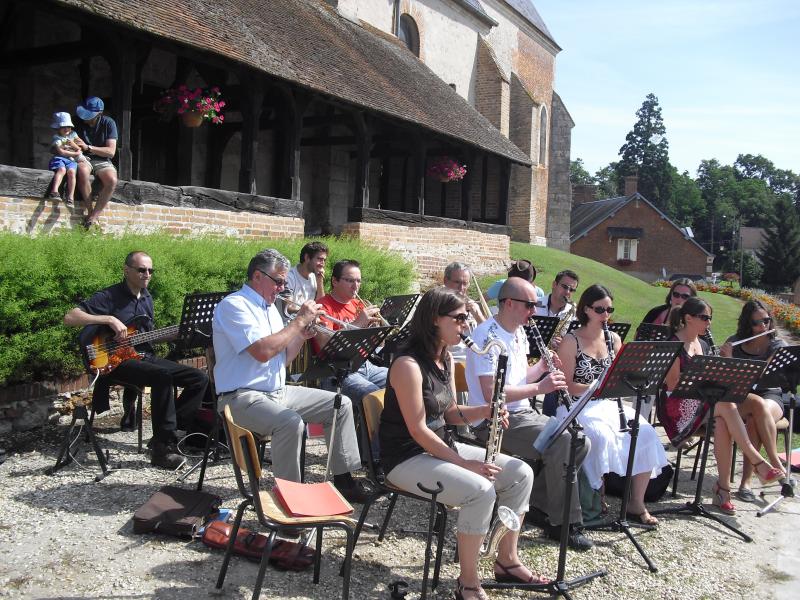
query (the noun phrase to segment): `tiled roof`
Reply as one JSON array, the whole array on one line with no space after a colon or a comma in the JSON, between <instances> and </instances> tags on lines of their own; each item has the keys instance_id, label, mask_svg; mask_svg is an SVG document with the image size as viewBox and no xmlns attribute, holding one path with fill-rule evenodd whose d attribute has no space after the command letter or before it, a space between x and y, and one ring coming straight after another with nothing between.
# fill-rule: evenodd
<instances>
[{"instance_id":1,"label":"tiled roof","mask_svg":"<svg viewBox=\"0 0 800 600\"><path fill-rule=\"evenodd\" d=\"M506 0L504 1L527 20L547 38L557 47L560 49L534 5L532 0Z\"/></svg>"},{"instance_id":2,"label":"tiled roof","mask_svg":"<svg viewBox=\"0 0 800 600\"><path fill-rule=\"evenodd\" d=\"M223 3L192 0L52 0L58 4L70 6L127 27L222 56L306 88L399 120L419 125L432 131L523 164L530 164L530 158L503 135L487 120L408 50L343 17L321 0L233 0Z\"/></svg>"}]
</instances>

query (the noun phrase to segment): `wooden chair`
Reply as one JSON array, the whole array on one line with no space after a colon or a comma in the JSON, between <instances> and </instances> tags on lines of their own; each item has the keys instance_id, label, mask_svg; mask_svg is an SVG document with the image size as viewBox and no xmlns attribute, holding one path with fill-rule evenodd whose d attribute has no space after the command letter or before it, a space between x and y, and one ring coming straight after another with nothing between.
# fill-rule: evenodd
<instances>
[{"instance_id":1,"label":"wooden chair","mask_svg":"<svg viewBox=\"0 0 800 600\"><path fill-rule=\"evenodd\" d=\"M261 489L262 470L253 434L249 431L239 426L233 421L229 407L225 406L223 423L233 458L234 472L239 490L244 499L238 506L228 546L221 566L216 584L216 592L221 591L232 553L234 542L237 536L245 509L250 506L255 510L259 523L270 531L267 543L262 556L252 596L253 600L259 598L269 558L277 534L300 528L316 528L316 548L313 581L319 584L323 532L325 528L334 528L344 530L346 537L345 556L341 573L343 578L342 589L342 598L348 599L352 556L355 539L352 519L343 515L315 517L293 517L284 510L274 491L266 491Z\"/></svg>"},{"instance_id":2,"label":"wooden chair","mask_svg":"<svg viewBox=\"0 0 800 600\"><path fill-rule=\"evenodd\" d=\"M437 543L431 589L435 589L438 584L447 520L447 507L435 499L441 489L432 493L430 498L397 488L378 476L378 464L372 453L372 440L378 433L380 418L384 405L384 389L365 395L362 402L363 408L361 412L362 425L369 438L368 451L368 471L375 490L364 504L355 532L355 541L357 541L371 507L378 498L385 496L389 499L389 504L382 524L379 531L378 540L382 541L399 495L426 503L430 506L428 527L426 534L426 547L421 596L422 600L426 598L433 538L436 537Z\"/></svg>"}]
</instances>

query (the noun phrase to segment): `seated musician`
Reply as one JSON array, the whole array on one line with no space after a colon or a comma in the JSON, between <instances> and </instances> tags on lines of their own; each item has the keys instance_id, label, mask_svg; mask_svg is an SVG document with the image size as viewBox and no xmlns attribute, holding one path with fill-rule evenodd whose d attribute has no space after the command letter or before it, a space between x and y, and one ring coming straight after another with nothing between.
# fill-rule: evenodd
<instances>
[{"instance_id":1,"label":"seated musician","mask_svg":"<svg viewBox=\"0 0 800 600\"><path fill-rule=\"evenodd\" d=\"M517 277L522 278L531 283L534 287L537 297L537 306L541 306L545 296L544 292L540 287L535 284L537 273L536 269L530 261L523 259L512 260L507 273L507 278ZM486 291L486 298L490 299L494 299L498 298L499 291L506 279L499 279L492 284Z\"/></svg>"},{"instance_id":2,"label":"seated musician","mask_svg":"<svg viewBox=\"0 0 800 600\"><path fill-rule=\"evenodd\" d=\"M466 330L467 315L463 297L444 287L436 287L425 293L411 321L409 339L391 366L379 432L381 448L387 481L393 485L419 495L418 482L432 490L441 482L443 490L436 499L450 506L458 506L457 536L460 571L454 596L458 599L486 598L478 572L479 551L490 525L494 505L507 506L522 518L527 510L533 476L530 467L522 461L499 453L493 463L484 463L485 449L453 442L445 425L488 418L492 410L488 404L459 408L454 400L453 362L448 350ZM533 574L521 561L517 551L518 531L509 530L499 542L494 571L497 582L547 583L546 579Z\"/></svg>"},{"instance_id":3,"label":"seated musician","mask_svg":"<svg viewBox=\"0 0 800 600\"><path fill-rule=\"evenodd\" d=\"M675 307L680 307L688 298L697 296L697 289L693 281L687 278L681 278L673 282L666 297L665 304L657 306L647 312L642 321L644 323L650 323L658 325L668 324L670 310Z\"/></svg>"},{"instance_id":4,"label":"seated musician","mask_svg":"<svg viewBox=\"0 0 800 600\"><path fill-rule=\"evenodd\" d=\"M360 264L354 260L340 260L333 266L331 278L331 291L319 300L323 313L321 321L325 326L334 331L339 330L343 325L324 318L324 313L339 321L363 328L381 324L378 315L379 309L374 306L367 306L358 296L362 281L361 277ZM356 372L348 374L342 385L342 392L356 402L358 407L365 395L386 387L387 368L375 365L367 359ZM320 332L313 340L314 351L318 353L330 337L326 332ZM335 390L335 378L332 377L322 383L322 387Z\"/></svg>"},{"instance_id":5,"label":"seated musician","mask_svg":"<svg viewBox=\"0 0 800 600\"><path fill-rule=\"evenodd\" d=\"M343 395L341 406L334 415L334 393L305 387L285 385L286 364L296 356L305 340L314 336L312 325L320 312L320 306L313 300L305 301L295 319L285 326L274 304L278 292L285 287L289 261L276 250L268 249L255 255L248 264L247 281L240 290L225 297L215 309L213 320L213 343L216 356L214 374L220 412L229 405L235 423L262 436L270 436L274 477L300 482L300 456L305 422L322 423L328 444L334 417L337 423L332 450L331 464L334 484L349 502L364 502L367 494L350 473L361 466L354 428L351 401Z\"/></svg>"},{"instance_id":6,"label":"seated musician","mask_svg":"<svg viewBox=\"0 0 800 600\"><path fill-rule=\"evenodd\" d=\"M681 398L669 393L679 382L681 372L694 355L709 354L709 346L700 337L708 329L712 316L712 309L702 298L692 297L671 312L669 325L673 333L672 339L683 342L681 353L666 375L664 385L668 395L657 404L659 419L674 446L679 446L708 419L708 405L699 399ZM714 453L717 465L718 479L714 485L712 502L722 513L733 515L737 510L731 501L730 490L727 484L732 460L732 444L734 440L742 450L746 461L750 462L762 484L774 483L784 476L784 472L764 461L750 440L736 404L732 402L717 402L715 406L714 441ZM762 413L759 418L771 420L771 416ZM753 403L749 395L747 402ZM774 433L772 439L774 446L775 440Z\"/></svg>"},{"instance_id":7,"label":"seated musician","mask_svg":"<svg viewBox=\"0 0 800 600\"><path fill-rule=\"evenodd\" d=\"M443 285L449 289L453 290L463 298L468 312L476 324L482 323L486 318L479 303L469 298L469 292L471 281L473 276L470 267L464 263L458 262L451 262L445 269L443 279Z\"/></svg>"},{"instance_id":8,"label":"seated musician","mask_svg":"<svg viewBox=\"0 0 800 600\"><path fill-rule=\"evenodd\" d=\"M135 349L143 354L141 360L131 359L124 360L112 372L113 380L124 384L128 383L141 388L147 386L151 388L151 413L153 432L151 464L168 469L177 469L184 461L175 447L177 429L188 430L203 399L211 401L207 375L201 370L156 357L150 344L143 344ZM128 334L127 326L134 324L139 331L153 331L153 300L147 288L153 276L153 262L149 255L139 250L126 255L123 271L123 281L98 292L65 314L64 323L69 326L107 326L117 340L123 340ZM178 398L174 398L174 385L184 390Z\"/></svg>"},{"instance_id":9,"label":"seated musician","mask_svg":"<svg viewBox=\"0 0 800 600\"><path fill-rule=\"evenodd\" d=\"M304 245L300 253L300 262L288 272L286 285L288 289L292 291L291 299L298 305L302 305L307 300L320 300L324 294L324 282L325 266L328 254L328 248L324 243L316 241ZM288 306L288 313L294 313L299 309L294 306Z\"/></svg>"},{"instance_id":10,"label":"seated musician","mask_svg":"<svg viewBox=\"0 0 800 600\"><path fill-rule=\"evenodd\" d=\"M542 455L533 447L533 443L541 433L549 419L532 409L529 399L539 394L567 388L563 372L548 373L540 380L546 369L545 360L529 368L527 360L529 349L527 337L523 327L532 315L536 304L536 293L532 284L520 277L511 277L503 285L499 293L499 313L478 326L471 336L479 348L484 348L490 339L500 340L507 347L509 355L505 391L510 423L502 438L502 451L532 460L542 460L543 470L534 482L530 501L533 507L529 516L531 522L544 527L548 536L555 541L560 539L565 490L564 467L568 460L571 438L566 431ZM495 347L487 355L467 354L466 375L469 391L469 405L483 407L491 400L496 376L496 359L500 350ZM577 487L573 486L571 497L569 546L574 549L585 550L593 546L592 542L581 533L582 515ZM591 445L587 440L577 451L576 464L581 465ZM484 443L488 437L486 423L478 424L476 435Z\"/></svg>"},{"instance_id":11,"label":"seated musician","mask_svg":"<svg viewBox=\"0 0 800 600\"><path fill-rule=\"evenodd\" d=\"M559 350L570 393L578 398L595 379L602 376L621 348L621 339L616 333L610 332L607 338L602 324L607 323L613 310L613 297L605 287L594 283L582 293L575 313L582 327L565 336ZM626 476L630 439L629 433L620 431L621 422L618 402L606 399L590 401L578 417L585 434L592 441L592 450L583 465L584 472L592 489L603 490L603 475L612 472L622 477ZM654 428L640 414L638 440L633 464L630 501L627 518L648 525L656 525L659 521L650 514L645 505L644 497L650 479L656 477L668 463L663 447ZM635 416L633 409L625 405L622 418L626 424Z\"/></svg>"},{"instance_id":12,"label":"seated musician","mask_svg":"<svg viewBox=\"0 0 800 600\"><path fill-rule=\"evenodd\" d=\"M782 396L782 389L789 386L784 372L778 371L759 380L753 393L748 395L747 402L737 405L740 414L745 421L748 436L754 447L759 450L763 444L771 464L781 464L777 452L775 424L783 417L784 411ZM740 315L736 334L728 338L720 350L720 356L768 361L775 352L787 343L777 338L776 332L766 333L772 328L773 320L767 307L759 300L749 300L742 308ZM753 470L752 464L744 460L742 478L736 494L737 498L746 502L755 502L756 498L750 487ZM733 346L731 344L757 335L760 337Z\"/></svg>"}]
</instances>

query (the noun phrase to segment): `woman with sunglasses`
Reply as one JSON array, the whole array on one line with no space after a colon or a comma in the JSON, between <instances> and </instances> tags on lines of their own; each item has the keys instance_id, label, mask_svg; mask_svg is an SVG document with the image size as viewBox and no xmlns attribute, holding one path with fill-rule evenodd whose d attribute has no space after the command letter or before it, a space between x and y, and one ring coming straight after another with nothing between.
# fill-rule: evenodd
<instances>
[{"instance_id":1,"label":"woman with sunglasses","mask_svg":"<svg viewBox=\"0 0 800 600\"><path fill-rule=\"evenodd\" d=\"M458 551L460 570L455 595L457 599L483 599L487 597L480 584L478 562L481 545L490 526L494 505L507 506L522 518L527 510L533 481L532 469L525 462L499 453L494 464L484 463L485 449L453 442L445 424L465 424L490 417L491 406L456 406L452 358L447 348L459 342L461 333L466 333L467 314L463 297L443 286L427 291L411 319L409 339L391 365L380 426L381 456L388 483L419 495L418 483L434 490L440 481L444 489L436 499L450 506L460 506L457 524ZM520 560L517 549L519 531L509 530L500 541L494 569L497 582L548 583L547 579L534 575Z\"/></svg>"},{"instance_id":2,"label":"woman with sunglasses","mask_svg":"<svg viewBox=\"0 0 800 600\"><path fill-rule=\"evenodd\" d=\"M592 382L603 374L612 361L603 325L607 323L613 311L613 297L606 287L594 283L581 294L575 313L582 326L565 337L558 349L570 393L574 396L580 396ZM592 488L598 490L602 489L604 474L612 472L625 477L631 438L627 432L621 432L618 406L614 401L594 400L589 403L578 418L591 442L591 449L582 466ZM657 476L668 463L663 447L653 427L640 415L639 433L633 467L628 518L647 525L656 525L659 521L649 513L645 505L644 496L650 479ZM618 353L622 342L616 333L610 332L614 356ZM626 420L630 420L636 415L629 406L624 408Z\"/></svg>"},{"instance_id":3,"label":"woman with sunglasses","mask_svg":"<svg viewBox=\"0 0 800 600\"><path fill-rule=\"evenodd\" d=\"M748 395L746 401L737 407L744 421L749 438L755 448L760 449L763 443L771 464L780 464L780 459L777 454L776 431L775 425L783 416L782 387L788 387L784 372L780 371L764 377L757 383L754 393ZM784 341L778 339L775 332L763 335L772 328L773 320L766 306L758 300L749 300L743 307L740 315L736 334L730 337L720 349L720 356L768 361L779 348L786 345ZM753 465L745 460L740 485L735 495L741 500L747 502L755 502L756 498L750 487L750 482L753 472ZM757 338L736 346L731 344L760 334Z\"/></svg>"},{"instance_id":4,"label":"woman with sunglasses","mask_svg":"<svg viewBox=\"0 0 800 600\"><path fill-rule=\"evenodd\" d=\"M687 278L682 278L674 281L667 295L665 303L650 310L645 316L642 321L643 323L662 324L667 324L670 311L673 307L681 306L688 298L697 296L697 289L693 281Z\"/></svg>"},{"instance_id":5,"label":"woman with sunglasses","mask_svg":"<svg viewBox=\"0 0 800 600\"><path fill-rule=\"evenodd\" d=\"M670 393L678 383L681 373L693 355L708 354L709 348L706 342L700 338L707 330L712 319L712 309L704 300L695 297L689 299L671 312L669 324L673 334L672 339L684 342L678 358L667 373L664 384L666 392L657 405L659 419L674 446L678 447L707 420L708 405L698 399L676 397ZM719 402L715 404L714 443L714 452L717 464L718 479L714 486L712 503L723 513L733 515L736 510L730 499L730 488L726 485L732 462L732 441L736 442L742 449L746 461L750 461L762 484L772 483L783 477L783 471L766 463L750 441L744 424L736 405L731 402Z\"/></svg>"}]
</instances>

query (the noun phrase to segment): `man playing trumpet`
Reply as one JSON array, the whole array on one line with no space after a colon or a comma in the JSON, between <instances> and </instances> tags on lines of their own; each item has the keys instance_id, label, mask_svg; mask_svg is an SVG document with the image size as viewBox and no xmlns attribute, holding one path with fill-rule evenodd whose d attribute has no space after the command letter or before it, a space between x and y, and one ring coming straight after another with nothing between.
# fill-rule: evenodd
<instances>
[{"instance_id":1,"label":"man playing trumpet","mask_svg":"<svg viewBox=\"0 0 800 600\"><path fill-rule=\"evenodd\" d=\"M470 299L468 295L472 277L471 271L468 265L460 262L452 262L445 268L443 282L444 286L458 293L464 300L467 311L477 324L483 323L489 315L483 312L480 305L474 300Z\"/></svg>"}]
</instances>

